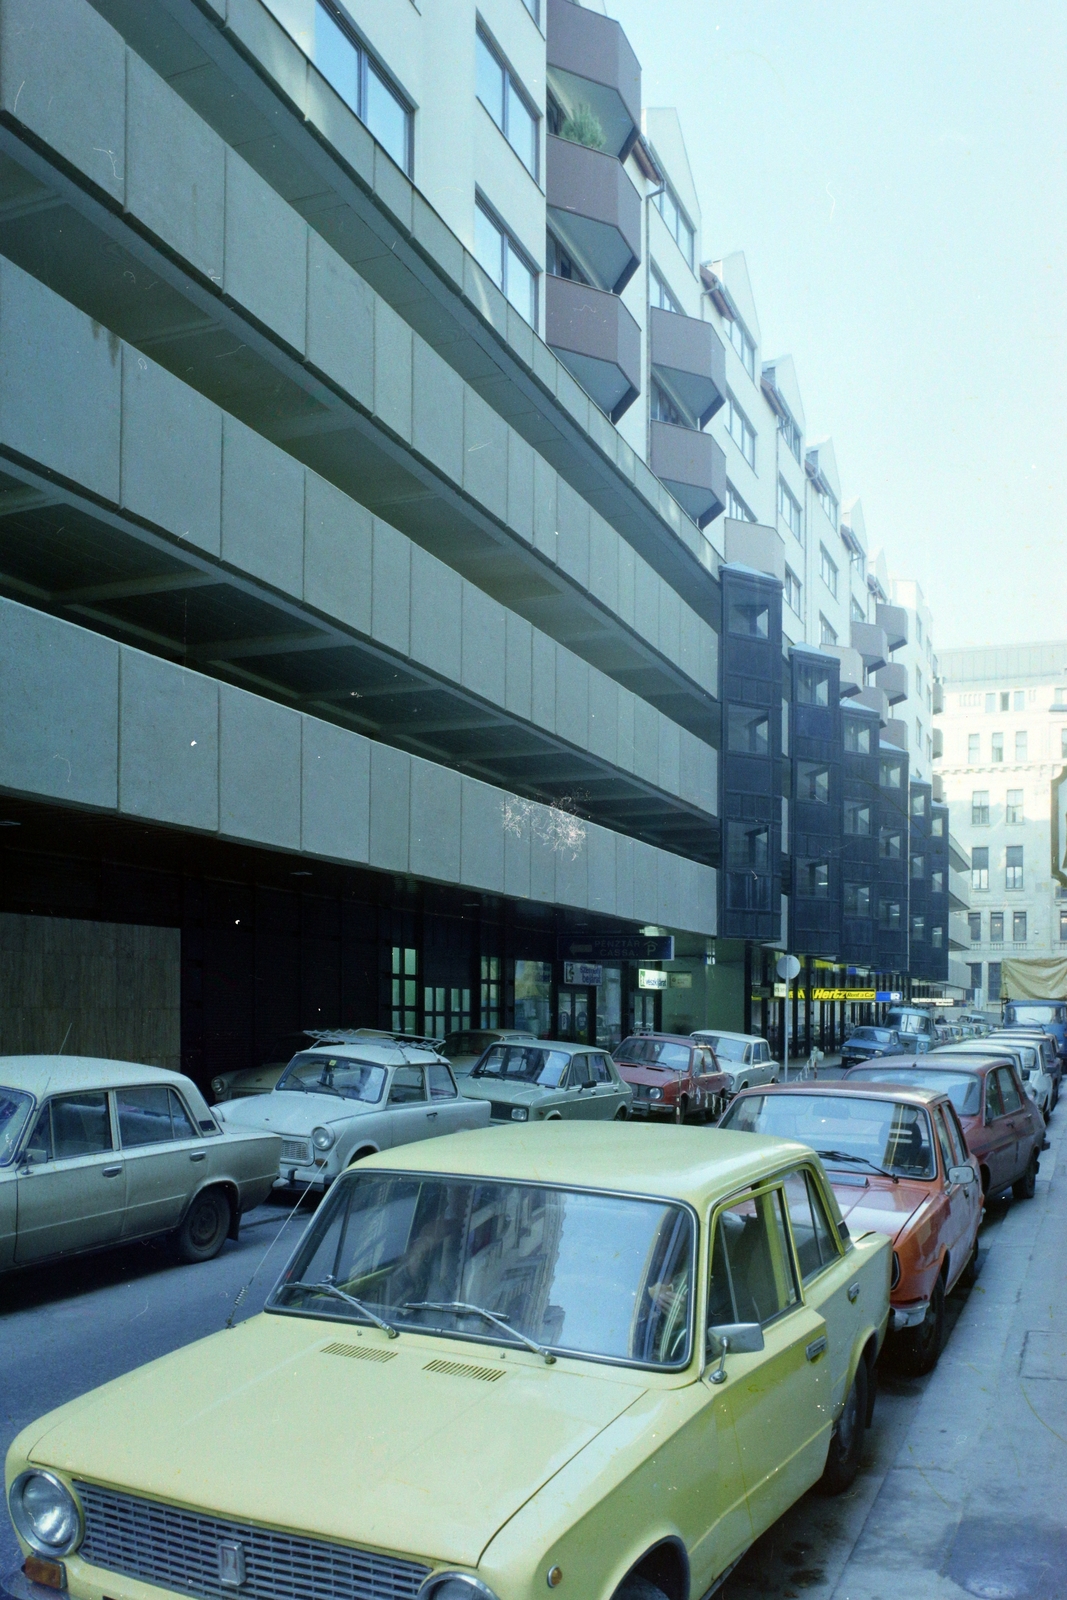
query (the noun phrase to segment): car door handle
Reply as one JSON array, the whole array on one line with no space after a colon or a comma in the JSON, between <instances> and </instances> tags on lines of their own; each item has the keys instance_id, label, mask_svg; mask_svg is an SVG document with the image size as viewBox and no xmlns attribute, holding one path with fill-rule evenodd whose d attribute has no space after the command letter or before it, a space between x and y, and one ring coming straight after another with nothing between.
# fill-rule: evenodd
<instances>
[{"instance_id":1,"label":"car door handle","mask_svg":"<svg viewBox=\"0 0 1067 1600\"><path fill-rule=\"evenodd\" d=\"M806 1357L809 1362L814 1362L820 1358L826 1351L828 1347L828 1341L826 1336L822 1336L806 1345Z\"/></svg>"},{"instance_id":2,"label":"car door handle","mask_svg":"<svg viewBox=\"0 0 1067 1600\"><path fill-rule=\"evenodd\" d=\"M200 1162L206 1160L206 1152L201 1151L191 1153L190 1158L191 1162Z\"/></svg>"},{"instance_id":3,"label":"car door handle","mask_svg":"<svg viewBox=\"0 0 1067 1600\"><path fill-rule=\"evenodd\" d=\"M860 1293L860 1283L856 1282L848 1287L847 1293L847 1297L850 1303L854 1303L857 1299Z\"/></svg>"},{"instance_id":4,"label":"car door handle","mask_svg":"<svg viewBox=\"0 0 1067 1600\"><path fill-rule=\"evenodd\" d=\"M437 1119L438 1113L436 1110L434 1111L427 1112L427 1120L432 1120Z\"/></svg>"},{"instance_id":5,"label":"car door handle","mask_svg":"<svg viewBox=\"0 0 1067 1600\"><path fill-rule=\"evenodd\" d=\"M110 1178L121 1175L123 1169L121 1164L101 1168L102 1176L106 1178Z\"/></svg>"}]
</instances>

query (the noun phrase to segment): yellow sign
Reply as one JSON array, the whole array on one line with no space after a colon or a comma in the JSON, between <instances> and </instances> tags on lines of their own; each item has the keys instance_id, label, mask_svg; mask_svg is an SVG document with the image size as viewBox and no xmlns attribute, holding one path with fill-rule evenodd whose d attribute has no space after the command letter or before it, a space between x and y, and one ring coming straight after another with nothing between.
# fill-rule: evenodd
<instances>
[{"instance_id":1,"label":"yellow sign","mask_svg":"<svg viewBox=\"0 0 1067 1600\"><path fill-rule=\"evenodd\" d=\"M838 1002L875 1002L877 995L877 990L871 989L817 988L812 989L811 997L815 1001Z\"/></svg>"}]
</instances>

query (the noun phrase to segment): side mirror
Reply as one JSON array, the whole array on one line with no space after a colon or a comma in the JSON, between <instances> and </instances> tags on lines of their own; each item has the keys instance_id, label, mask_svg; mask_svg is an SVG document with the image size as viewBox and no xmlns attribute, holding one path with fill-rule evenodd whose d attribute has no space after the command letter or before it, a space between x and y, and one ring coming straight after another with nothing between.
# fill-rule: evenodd
<instances>
[{"instance_id":1,"label":"side mirror","mask_svg":"<svg viewBox=\"0 0 1067 1600\"><path fill-rule=\"evenodd\" d=\"M712 1326L708 1329L707 1338L710 1354L719 1354L719 1365L711 1375L710 1382L720 1384L726 1380L725 1361L727 1353L758 1353L764 1349L764 1341L761 1324L757 1323L738 1323Z\"/></svg>"},{"instance_id":2,"label":"side mirror","mask_svg":"<svg viewBox=\"0 0 1067 1600\"><path fill-rule=\"evenodd\" d=\"M950 1184L960 1184L967 1185L977 1181L977 1175L973 1166L966 1164L961 1164L949 1168L947 1176Z\"/></svg>"}]
</instances>

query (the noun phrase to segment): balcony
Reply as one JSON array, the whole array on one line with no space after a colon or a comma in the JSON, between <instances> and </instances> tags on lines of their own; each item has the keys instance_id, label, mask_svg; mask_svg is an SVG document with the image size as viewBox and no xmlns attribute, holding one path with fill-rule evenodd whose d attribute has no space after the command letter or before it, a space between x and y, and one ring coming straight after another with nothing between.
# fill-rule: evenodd
<instances>
[{"instance_id":1,"label":"balcony","mask_svg":"<svg viewBox=\"0 0 1067 1600\"><path fill-rule=\"evenodd\" d=\"M873 671L885 666L888 662L889 649L885 630L875 624L852 622L850 644L860 654L868 671Z\"/></svg>"},{"instance_id":2,"label":"balcony","mask_svg":"<svg viewBox=\"0 0 1067 1600\"><path fill-rule=\"evenodd\" d=\"M618 294L630 280L641 259L641 200L622 164L613 156L563 138L547 137L546 190L549 224L564 246L599 287Z\"/></svg>"},{"instance_id":3,"label":"balcony","mask_svg":"<svg viewBox=\"0 0 1067 1600\"><path fill-rule=\"evenodd\" d=\"M858 652L848 646L827 646L821 647L825 653L834 655L840 662L840 695L842 699L857 697L864 687L864 671L863 662Z\"/></svg>"},{"instance_id":4,"label":"balcony","mask_svg":"<svg viewBox=\"0 0 1067 1600\"><path fill-rule=\"evenodd\" d=\"M651 427L651 470L661 480L701 529L724 510L726 498L726 477L725 454L710 434L668 423L653 420Z\"/></svg>"},{"instance_id":5,"label":"balcony","mask_svg":"<svg viewBox=\"0 0 1067 1600\"><path fill-rule=\"evenodd\" d=\"M869 684L861 689L853 698L853 704L857 706L864 706L878 714L882 728L886 726L889 716L889 707L887 698L884 691L880 689L874 684Z\"/></svg>"},{"instance_id":6,"label":"balcony","mask_svg":"<svg viewBox=\"0 0 1067 1600\"><path fill-rule=\"evenodd\" d=\"M546 22L548 83L568 110L584 104L596 115L604 131L606 152L622 160L628 155L639 134L641 118L641 68L621 26L612 19L569 0L548 0Z\"/></svg>"},{"instance_id":7,"label":"balcony","mask_svg":"<svg viewBox=\"0 0 1067 1600\"><path fill-rule=\"evenodd\" d=\"M620 418L640 392L641 339L639 326L617 296L573 280L546 275L546 342L598 406L614 423ZM560 0L561 4L569 6L569 0Z\"/></svg>"},{"instance_id":8,"label":"balcony","mask_svg":"<svg viewBox=\"0 0 1067 1600\"><path fill-rule=\"evenodd\" d=\"M650 312L650 360L653 369L670 393L692 417L699 428L703 428L725 402L725 358L723 345L711 324L679 313L653 308Z\"/></svg>"},{"instance_id":9,"label":"balcony","mask_svg":"<svg viewBox=\"0 0 1067 1600\"><path fill-rule=\"evenodd\" d=\"M907 612L904 608L880 602L876 608L876 624L884 630L887 636L888 649L890 653L906 645L909 637Z\"/></svg>"},{"instance_id":10,"label":"balcony","mask_svg":"<svg viewBox=\"0 0 1067 1600\"><path fill-rule=\"evenodd\" d=\"M935 679L932 688L932 710L934 714L941 714L944 710L944 693L942 681Z\"/></svg>"},{"instance_id":11,"label":"balcony","mask_svg":"<svg viewBox=\"0 0 1067 1600\"><path fill-rule=\"evenodd\" d=\"M875 681L878 687L884 690L890 706L899 704L908 698L909 690L909 680L907 667L902 663L891 663L875 671Z\"/></svg>"},{"instance_id":12,"label":"balcony","mask_svg":"<svg viewBox=\"0 0 1067 1600\"><path fill-rule=\"evenodd\" d=\"M943 736L943 730L935 727L932 731L932 759L937 760L942 758L944 753Z\"/></svg>"},{"instance_id":13,"label":"balcony","mask_svg":"<svg viewBox=\"0 0 1067 1600\"><path fill-rule=\"evenodd\" d=\"M880 745L891 745L899 750L905 751L909 750L909 733L908 724L903 721L890 719L886 722L880 737Z\"/></svg>"}]
</instances>

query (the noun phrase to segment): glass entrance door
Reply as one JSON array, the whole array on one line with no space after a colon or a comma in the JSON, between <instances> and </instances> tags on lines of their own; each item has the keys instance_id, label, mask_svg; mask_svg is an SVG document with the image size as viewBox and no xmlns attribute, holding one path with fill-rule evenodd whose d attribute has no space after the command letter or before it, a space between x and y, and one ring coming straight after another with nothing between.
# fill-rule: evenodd
<instances>
[{"instance_id":1,"label":"glass entrance door","mask_svg":"<svg viewBox=\"0 0 1067 1600\"><path fill-rule=\"evenodd\" d=\"M558 991L557 1008L558 1027L556 1036L562 1041L585 1044L593 1042L590 1036L590 1023L595 1014L595 1003L589 1003L596 991L583 987L561 986Z\"/></svg>"}]
</instances>

